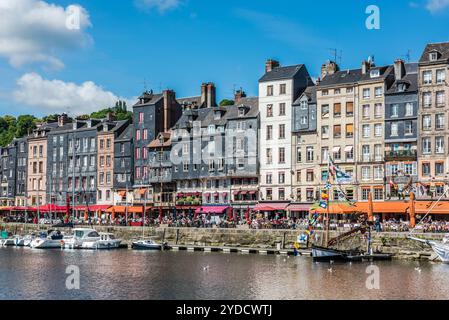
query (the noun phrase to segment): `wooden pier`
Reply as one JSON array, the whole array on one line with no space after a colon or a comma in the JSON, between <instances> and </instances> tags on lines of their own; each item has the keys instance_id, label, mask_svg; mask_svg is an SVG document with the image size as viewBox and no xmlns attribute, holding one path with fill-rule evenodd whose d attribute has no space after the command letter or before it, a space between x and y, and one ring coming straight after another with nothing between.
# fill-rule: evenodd
<instances>
[{"instance_id":1,"label":"wooden pier","mask_svg":"<svg viewBox=\"0 0 449 320\"><path fill-rule=\"evenodd\" d=\"M275 248L258 248L238 247L216 246L187 245L170 245L166 250L180 251L197 252L204 252L208 253L212 252L231 253L245 254L276 255L294 255L294 249L281 249L279 250ZM299 255L306 256L311 256L311 249L299 249L298 251Z\"/></svg>"}]
</instances>

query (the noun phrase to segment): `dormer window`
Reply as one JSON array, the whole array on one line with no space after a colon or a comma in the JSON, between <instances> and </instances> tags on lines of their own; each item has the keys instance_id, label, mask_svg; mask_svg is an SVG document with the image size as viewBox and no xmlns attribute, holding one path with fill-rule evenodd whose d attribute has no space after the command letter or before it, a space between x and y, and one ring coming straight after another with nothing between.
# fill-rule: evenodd
<instances>
[{"instance_id":1,"label":"dormer window","mask_svg":"<svg viewBox=\"0 0 449 320\"><path fill-rule=\"evenodd\" d=\"M435 52L431 52L429 55L429 59L430 61L434 61L438 60L438 52L434 51Z\"/></svg>"},{"instance_id":2,"label":"dormer window","mask_svg":"<svg viewBox=\"0 0 449 320\"><path fill-rule=\"evenodd\" d=\"M245 114L245 108L241 107L243 108L239 108L238 111L238 115L239 117L243 117Z\"/></svg>"},{"instance_id":3,"label":"dormer window","mask_svg":"<svg viewBox=\"0 0 449 320\"><path fill-rule=\"evenodd\" d=\"M215 132L215 126L213 125L209 125L208 128L208 133L210 134L214 134Z\"/></svg>"},{"instance_id":4,"label":"dormer window","mask_svg":"<svg viewBox=\"0 0 449 320\"><path fill-rule=\"evenodd\" d=\"M215 111L214 114L214 120L220 120L221 116L221 112L219 111Z\"/></svg>"},{"instance_id":5,"label":"dormer window","mask_svg":"<svg viewBox=\"0 0 449 320\"><path fill-rule=\"evenodd\" d=\"M302 100L304 101L301 101L301 108L302 110L306 110L308 106L308 104L306 100Z\"/></svg>"},{"instance_id":6,"label":"dormer window","mask_svg":"<svg viewBox=\"0 0 449 320\"><path fill-rule=\"evenodd\" d=\"M380 73L378 69L373 69L375 70L371 70L370 73L370 77L372 78L379 77L380 75Z\"/></svg>"}]
</instances>

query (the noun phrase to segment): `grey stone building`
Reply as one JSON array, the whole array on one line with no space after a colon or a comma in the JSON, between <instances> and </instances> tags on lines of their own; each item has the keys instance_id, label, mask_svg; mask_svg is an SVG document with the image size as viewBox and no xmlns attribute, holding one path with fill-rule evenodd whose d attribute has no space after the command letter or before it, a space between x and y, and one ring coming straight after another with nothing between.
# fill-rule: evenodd
<instances>
[{"instance_id":1,"label":"grey stone building","mask_svg":"<svg viewBox=\"0 0 449 320\"><path fill-rule=\"evenodd\" d=\"M133 143L134 129L133 125L129 125L114 141L114 179L113 183L114 197L114 204L119 205L131 204L133 197L134 173L133 169L134 167L134 147Z\"/></svg>"},{"instance_id":2,"label":"grey stone building","mask_svg":"<svg viewBox=\"0 0 449 320\"><path fill-rule=\"evenodd\" d=\"M219 213L230 212L231 204L235 211L234 214L242 215L244 210L254 207L258 199L258 131L259 125L258 98L246 98L242 91L236 93L235 106L215 107L213 103L187 106L181 118L173 129L172 145L173 151L180 161L174 164L172 176L177 185L177 207L181 209L195 210L206 213ZM202 97L203 101L215 101Z\"/></svg>"},{"instance_id":3,"label":"grey stone building","mask_svg":"<svg viewBox=\"0 0 449 320\"><path fill-rule=\"evenodd\" d=\"M1 177L0 200L0 204L4 206L12 206L15 204L17 169L17 146L13 141L11 144L1 149L1 156L0 160L1 162L0 169Z\"/></svg>"},{"instance_id":4,"label":"grey stone building","mask_svg":"<svg viewBox=\"0 0 449 320\"><path fill-rule=\"evenodd\" d=\"M404 191L410 191L412 186L416 186L418 179L417 157L418 117L418 63L412 63L405 64L401 59L394 62L394 69L395 81L388 89L385 94L385 155L386 195L388 199L393 199L404 196Z\"/></svg>"}]
</instances>

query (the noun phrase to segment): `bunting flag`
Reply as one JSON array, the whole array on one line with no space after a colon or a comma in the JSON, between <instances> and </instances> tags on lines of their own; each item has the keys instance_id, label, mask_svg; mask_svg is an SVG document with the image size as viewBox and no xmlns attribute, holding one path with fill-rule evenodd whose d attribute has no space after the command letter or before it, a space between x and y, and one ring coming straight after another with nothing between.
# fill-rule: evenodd
<instances>
[{"instance_id":1,"label":"bunting flag","mask_svg":"<svg viewBox=\"0 0 449 320\"><path fill-rule=\"evenodd\" d=\"M322 193L321 195L321 199L324 200L328 200L329 199L329 195L326 193Z\"/></svg>"},{"instance_id":2,"label":"bunting flag","mask_svg":"<svg viewBox=\"0 0 449 320\"><path fill-rule=\"evenodd\" d=\"M336 176L337 168L334 163L330 155L328 155L328 169L330 174L335 178Z\"/></svg>"},{"instance_id":3,"label":"bunting flag","mask_svg":"<svg viewBox=\"0 0 449 320\"><path fill-rule=\"evenodd\" d=\"M338 184L351 182L352 181L352 177L345 172L337 168L336 175L336 180Z\"/></svg>"},{"instance_id":4,"label":"bunting flag","mask_svg":"<svg viewBox=\"0 0 449 320\"><path fill-rule=\"evenodd\" d=\"M337 186L338 195L339 201L344 201L348 202L351 206L355 205L355 202L352 201L342 189L341 186Z\"/></svg>"},{"instance_id":5,"label":"bunting flag","mask_svg":"<svg viewBox=\"0 0 449 320\"><path fill-rule=\"evenodd\" d=\"M327 202L323 201L320 201L319 206L324 209L327 209L328 205L327 206Z\"/></svg>"}]
</instances>

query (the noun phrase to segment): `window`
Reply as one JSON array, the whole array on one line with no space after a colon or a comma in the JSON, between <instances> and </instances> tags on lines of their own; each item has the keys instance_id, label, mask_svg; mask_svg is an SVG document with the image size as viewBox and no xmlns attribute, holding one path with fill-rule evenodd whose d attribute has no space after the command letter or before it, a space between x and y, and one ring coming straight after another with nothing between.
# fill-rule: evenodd
<instances>
[{"instance_id":1,"label":"window","mask_svg":"<svg viewBox=\"0 0 449 320\"><path fill-rule=\"evenodd\" d=\"M435 152L438 153L444 153L444 137L440 136L439 136L435 138Z\"/></svg>"},{"instance_id":2,"label":"window","mask_svg":"<svg viewBox=\"0 0 449 320\"><path fill-rule=\"evenodd\" d=\"M273 163L272 154L272 150L271 148L267 148L266 150L267 164L271 164Z\"/></svg>"},{"instance_id":3,"label":"window","mask_svg":"<svg viewBox=\"0 0 449 320\"><path fill-rule=\"evenodd\" d=\"M399 115L399 106L398 104L394 104L392 105L391 106L391 117L398 117Z\"/></svg>"},{"instance_id":4,"label":"window","mask_svg":"<svg viewBox=\"0 0 449 320\"><path fill-rule=\"evenodd\" d=\"M362 108L362 115L364 119L369 119L370 117L370 105L363 105Z\"/></svg>"},{"instance_id":5,"label":"window","mask_svg":"<svg viewBox=\"0 0 449 320\"><path fill-rule=\"evenodd\" d=\"M431 141L430 137L424 137L426 138L422 138L422 152L425 154L430 154L432 149L431 148Z\"/></svg>"},{"instance_id":6,"label":"window","mask_svg":"<svg viewBox=\"0 0 449 320\"><path fill-rule=\"evenodd\" d=\"M326 105L322 105L321 108L322 108L321 113L322 118L328 118L329 116L329 105L325 104Z\"/></svg>"},{"instance_id":7,"label":"window","mask_svg":"<svg viewBox=\"0 0 449 320\"><path fill-rule=\"evenodd\" d=\"M280 84L280 94L286 94L286 84Z\"/></svg>"},{"instance_id":8,"label":"window","mask_svg":"<svg viewBox=\"0 0 449 320\"><path fill-rule=\"evenodd\" d=\"M444 69L440 69L436 71L436 82L439 84L445 83L445 71Z\"/></svg>"},{"instance_id":9,"label":"window","mask_svg":"<svg viewBox=\"0 0 449 320\"><path fill-rule=\"evenodd\" d=\"M341 93L341 90L339 89L335 89L334 92L335 96L336 95Z\"/></svg>"},{"instance_id":10,"label":"window","mask_svg":"<svg viewBox=\"0 0 449 320\"><path fill-rule=\"evenodd\" d=\"M374 132L375 137L381 137L382 135L382 124L375 124L374 127L375 134Z\"/></svg>"},{"instance_id":11,"label":"window","mask_svg":"<svg viewBox=\"0 0 449 320\"><path fill-rule=\"evenodd\" d=\"M322 171L321 172L321 181L322 183L326 183L328 180L328 172L329 174L328 170L324 170Z\"/></svg>"},{"instance_id":12,"label":"window","mask_svg":"<svg viewBox=\"0 0 449 320\"><path fill-rule=\"evenodd\" d=\"M312 169L308 169L306 173L306 181L309 182L313 182L314 180L314 170Z\"/></svg>"},{"instance_id":13,"label":"window","mask_svg":"<svg viewBox=\"0 0 449 320\"><path fill-rule=\"evenodd\" d=\"M370 167L366 166L362 167L362 180L370 180Z\"/></svg>"},{"instance_id":14,"label":"window","mask_svg":"<svg viewBox=\"0 0 449 320\"><path fill-rule=\"evenodd\" d=\"M341 138L341 125L334 125L333 132L334 139L335 138Z\"/></svg>"},{"instance_id":15,"label":"window","mask_svg":"<svg viewBox=\"0 0 449 320\"><path fill-rule=\"evenodd\" d=\"M267 174L266 177L266 184L272 184L272 174Z\"/></svg>"},{"instance_id":16,"label":"window","mask_svg":"<svg viewBox=\"0 0 449 320\"><path fill-rule=\"evenodd\" d=\"M409 102L407 104L406 102L405 109L405 116L413 116L414 112L413 111L413 103Z\"/></svg>"},{"instance_id":17,"label":"window","mask_svg":"<svg viewBox=\"0 0 449 320\"><path fill-rule=\"evenodd\" d=\"M370 90L369 88L365 88L364 90L363 88L363 99L369 99L370 97Z\"/></svg>"},{"instance_id":18,"label":"window","mask_svg":"<svg viewBox=\"0 0 449 320\"><path fill-rule=\"evenodd\" d=\"M310 146L306 148L306 152L307 156L306 161L309 162L313 162L314 160L314 148L311 146Z\"/></svg>"},{"instance_id":19,"label":"window","mask_svg":"<svg viewBox=\"0 0 449 320\"><path fill-rule=\"evenodd\" d=\"M341 160L341 148L339 147L335 147L337 148L334 148L333 152L333 156L334 160Z\"/></svg>"},{"instance_id":20,"label":"window","mask_svg":"<svg viewBox=\"0 0 449 320\"><path fill-rule=\"evenodd\" d=\"M444 162L436 162L435 165L435 175L444 175Z\"/></svg>"},{"instance_id":21,"label":"window","mask_svg":"<svg viewBox=\"0 0 449 320\"><path fill-rule=\"evenodd\" d=\"M280 103L279 106L279 116L285 116L286 112L286 104L284 103Z\"/></svg>"},{"instance_id":22,"label":"window","mask_svg":"<svg viewBox=\"0 0 449 320\"><path fill-rule=\"evenodd\" d=\"M322 126L321 128L322 138L324 139L328 139L329 137L329 126Z\"/></svg>"},{"instance_id":23,"label":"window","mask_svg":"<svg viewBox=\"0 0 449 320\"><path fill-rule=\"evenodd\" d=\"M284 184L285 182L285 173L283 172L279 172L278 177L278 183L280 184Z\"/></svg>"},{"instance_id":24,"label":"window","mask_svg":"<svg viewBox=\"0 0 449 320\"><path fill-rule=\"evenodd\" d=\"M271 140L272 138L273 126L271 125L267 125L266 138L266 140Z\"/></svg>"},{"instance_id":25,"label":"window","mask_svg":"<svg viewBox=\"0 0 449 320\"><path fill-rule=\"evenodd\" d=\"M351 138L355 135L354 134L353 124L347 124L346 127L346 138Z\"/></svg>"},{"instance_id":26,"label":"window","mask_svg":"<svg viewBox=\"0 0 449 320\"><path fill-rule=\"evenodd\" d=\"M383 188L379 187L375 187L374 190L374 200L382 200L383 198Z\"/></svg>"},{"instance_id":27,"label":"window","mask_svg":"<svg viewBox=\"0 0 449 320\"><path fill-rule=\"evenodd\" d=\"M143 131L143 139L146 140L148 139L148 131L149 130L145 129Z\"/></svg>"},{"instance_id":28,"label":"window","mask_svg":"<svg viewBox=\"0 0 449 320\"><path fill-rule=\"evenodd\" d=\"M383 93L383 88L381 87L376 87L375 90L375 97L381 97Z\"/></svg>"},{"instance_id":29,"label":"window","mask_svg":"<svg viewBox=\"0 0 449 320\"><path fill-rule=\"evenodd\" d=\"M430 163L423 163L422 166L422 172L423 176L430 176Z\"/></svg>"},{"instance_id":30,"label":"window","mask_svg":"<svg viewBox=\"0 0 449 320\"><path fill-rule=\"evenodd\" d=\"M382 161L382 145L378 144L376 144L375 146L374 144L374 149L375 161Z\"/></svg>"},{"instance_id":31,"label":"window","mask_svg":"<svg viewBox=\"0 0 449 320\"><path fill-rule=\"evenodd\" d=\"M328 96L329 93L328 90L322 90L321 94L322 92L322 96Z\"/></svg>"},{"instance_id":32,"label":"window","mask_svg":"<svg viewBox=\"0 0 449 320\"><path fill-rule=\"evenodd\" d=\"M297 154L296 152L297 158L297 163L301 163L302 161L302 154L301 147L297 147Z\"/></svg>"},{"instance_id":33,"label":"window","mask_svg":"<svg viewBox=\"0 0 449 320\"><path fill-rule=\"evenodd\" d=\"M383 116L383 112L382 105L381 103L376 103L374 106L374 117L377 118L381 118Z\"/></svg>"},{"instance_id":34,"label":"window","mask_svg":"<svg viewBox=\"0 0 449 320\"><path fill-rule=\"evenodd\" d=\"M354 103L352 102L346 102L346 116L353 116L354 112Z\"/></svg>"},{"instance_id":35,"label":"window","mask_svg":"<svg viewBox=\"0 0 449 320\"><path fill-rule=\"evenodd\" d=\"M397 122L393 122L392 124L391 122L391 131L390 136L395 137L393 136L398 136L398 124Z\"/></svg>"},{"instance_id":36,"label":"window","mask_svg":"<svg viewBox=\"0 0 449 320\"><path fill-rule=\"evenodd\" d=\"M138 146L135 150L135 153L136 159L141 159L141 150Z\"/></svg>"},{"instance_id":37,"label":"window","mask_svg":"<svg viewBox=\"0 0 449 320\"><path fill-rule=\"evenodd\" d=\"M412 163L405 163L404 166L404 170L405 174L410 175L414 174L413 165Z\"/></svg>"},{"instance_id":38,"label":"window","mask_svg":"<svg viewBox=\"0 0 449 320\"><path fill-rule=\"evenodd\" d=\"M308 104L309 103L305 100L301 101L301 109L303 110L307 110Z\"/></svg>"},{"instance_id":39,"label":"window","mask_svg":"<svg viewBox=\"0 0 449 320\"><path fill-rule=\"evenodd\" d=\"M285 189L281 188L278 190L279 201L280 200L285 200Z\"/></svg>"},{"instance_id":40,"label":"window","mask_svg":"<svg viewBox=\"0 0 449 320\"><path fill-rule=\"evenodd\" d=\"M285 162L285 148L281 147L283 148L279 148L279 164L284 164Z\"/></svg>"},{"instance_id":41,"label":"window","mask_svg":"<svg viewBox=\"0 0 449 320\"><path fill-rule=\"evenodd\" d=\"M266 192L267 200L272 200L272 189L267 189Z\"/></svg>"},{"instance_id":42,"label":"window","mask_svg":"<svg viewBox=\"0 0 449 320\"><path fill-rule=\"evenodd\" d=\"M273 96L273 85L268 85L267 88L267 96Z\"/></svg>"},{"instance_id":43,"label":"window","mask_svg":"<svg viewBox=\"0 0 449 320\"><path fill-rule=\"evenodd\" d=\"M436 101L437 107L441 107L445 105L445 92L443 91L440 91L436 92Z\"/></svg>"},{"instance_id":44,"label":"window","mask_svg":"<svg viewBox=\"0 0 449 320\"><path fill-rule=\"evenodd\" d=\"M424 92L423 95L423 103L424 107L428 108L432 106L432 93L430 92Z\"/></svg>"},{"instance_id":45,"label":"window","mask_svg":"<svg viewBox=\"0 0 449 320\"><path fill-rule=\"evenodd\" d=\"M436 61L438 58L438 53L436 52L431 52L429 55L429 60L432 61Z\"/></svg>"},{"instance_id":46,"label":"window","mask_svg":"<svg viewBox=\"0 0 449 320\"><path fill-rule=\"evenodd\" d=\"M267 117L273 117L273 106L274 105L271 104L267 105Z\"/></svg>"},{"instance_id":47,"label":"window","mask_svg":"<svg viewBox=\"0 0 449 320\"><path fill-rule=\"evenodd\" d=\"M280 124L279 127L279 139L285 139L285 124Z\"/></svg>"},{"instance_id":48,"label":"window","mask_svg":"<svg viewBox=\"0 0 449 320\"><path fill-rule=\"evenodd\" d=\"M362 151L363 161L369 161L370 153L370 146L368 145L363 145L362 147Z\"/></svg>"},{"instance_id":49,"label":"window","mask_svg":"<svg viewBox=\"0 0 449 320\"><path fill-rule=\"evenodd\" d=\"M308 117L306 116L301 116L300 119L300 124L302 125L306 125L308 121Z\"/></svg>"},{"instance_id":50,"label":"window","mask_svg":"<svg viewBox=\"0 0 449 320\"><path fill-rule=\"evenodd\" d=\"M329 152L329 148L327 147L322 147L321 151L321 155L322 163L326 163L328 160Z\"/></svg>"},{"instance_id":51,"label":"window","mask_svg":"<svg viewBox=\"0 0 449 320\"><path fill-rule=\"evenodd\" d=\"M432 125L431 124L431 115L423 115L422 122L423 131L424 130L430 130Z\"/></svg>"},{"instance_id":52,"label":"window","mask_svg":"<svg viewBox=\"0 0 449 320\"><path fill-rule=\"evenodd\" d=\"M334 117L340 117L341 115L341 103L335 103L334 106Z\"/></svg>"},{"instance_id":53,"label":"window","mask_svg":"<svg viewBox=\"0 0 449 320\"><path fill-rule=\"evenodd\" d=\"M380 71L377 69L373 69L375 70L371 70L370 73L370 77L372 78L379 77L380 75Z\"/></svg>"},{"instance_id":54,"label":"window","mask_svg":"<svg viewBox=\"0 0 449 320\"><path fill-rule=\"evenodd\" d=\"M143 124L144 122L144 114L145 113L141 112L139 114L139 124Z\"/></svg>"},{"instance_id":55,"label":"window","mask_svg":"<svg viewBox=\"0 0 449 320\"><path fill-rule=\"evenodd\" d=\"M382 166L375 166L374 169L374 180L383 180L383 173Z\"/></svg>"},{"instance_id":56,"label":"window","mask_svg":"<svg viewBox=\"0 0 449 320\"><path fill-rule=\"evenodd\" d=\"M370 136L370 125L366 124L362 126L363 137L365 138L369 138Z\"/></svg>"},{"instance_id":57,"label":"window","mask_svg":"<svg viewBox=\"0 0 449 320\"><path fill-rule=\"evenodd\" d=\"M139 141L141 140L141 130L137 129L136 132L136 140ZM104 145L104 140L102 140L100 141L103 142Z\"/></svg>"},{"instance_id":58,"label":"window","mask_svg":"<svg viewBox=\"0 0 449 320\"><path fill-rule=\"evenodd\" d=\"M432 82L432 71L428 70L427 71L423 71L422 75L423 79L423 84L431 84Z\"/></svg>"},{"instance_id":59,"label":"window","mask_svg":"<svg viewBox=\"0 0 449 320\"><path fill-rule=\"evenodd\" d=\"M436 129L440 130L445 128L445 114L436 114Z\"/></svg>"},{"instance_id":60,"label":"window","mask_svg":"<svg viewBox=\"0 0 449 320\"><path fill-rule=\"evenodd\" d=\"M405 135L413 135L413 122L411 121L405 121L405 127L404 131Z\"/></svg>"},{"instance_id":61,"label":"window","mask_svg":"<svg viewBox=\"0 0 449 320\"><path fill-rule=\"evenodd\" d=\"M353 146L349 146L345 148L346 159L349 161L349 160L353 160L354 156L353 150Z\"/></svg>"}]
</instances>

